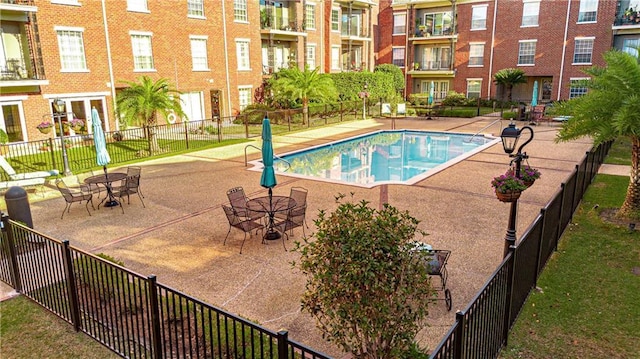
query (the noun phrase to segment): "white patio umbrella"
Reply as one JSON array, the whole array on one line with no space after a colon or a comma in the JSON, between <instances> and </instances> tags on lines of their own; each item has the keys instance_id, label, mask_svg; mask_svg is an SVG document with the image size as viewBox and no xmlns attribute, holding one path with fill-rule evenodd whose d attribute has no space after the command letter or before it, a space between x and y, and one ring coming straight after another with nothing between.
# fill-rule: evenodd
<instances>
[{"instance_id":1,"label":"white patio umbrella","mask_svg":"<svg viewBox=\"0 0 640 359\"><path fill-rule=\"evenodd\" d=\"M103 166L105 177L107 183L106 187L109 199L105 204L106 207L112 207L119 204L114 198L111 187L108 181L107 164L109 164L111 159L106 146L106 141L104 132L102 128L102 123L97 109L93 107L91 112L94 143L96 154L96 161L98 165Z\"/></svg>"}]
</instances>

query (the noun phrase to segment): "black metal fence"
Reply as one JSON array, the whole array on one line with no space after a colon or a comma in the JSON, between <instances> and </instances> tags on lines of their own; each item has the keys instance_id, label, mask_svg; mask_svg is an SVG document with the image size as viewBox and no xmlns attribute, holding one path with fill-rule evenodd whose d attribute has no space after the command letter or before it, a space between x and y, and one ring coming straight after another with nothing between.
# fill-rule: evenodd
<instances>
[{"instance_id":1,"label":"black metal fence","mask_svg":"<svg viewBox=\"0 0 640 359\"><path fill-rule=\"evenodd\" d=\"M244 140L261 135L262 119L266 114L272 119L272 134L280 134L292 131L361 119L365 108L369 117L379 114L376 104L365 101L354 101L319 105L310 105L308 120L303 119L302 109L282 110L272 111L258 110L237 116L152 126L146 128L135 128L106 132L107 146L111 159L111 164L118 164L150 157L175 153L207 147L218 143L236 140ZM64 138L58 137L42 140L7 144L2 147L1 152L18 173L42 170L58 169L61 173L64 171L62 146L66 151L70 170L74 173L82 172L97 166L92 134L77 134L67 129Z\"/></svg>"},{"instance_id":2,"label":"black metal fence","mask_svg":"<svg viewBox=\"0 0 640 359\"><path fill-rule=\"evenodd\" d=\"M563 232L567 227L585 192L603 161L611 146L611 141L588 152L561 188L547 204L522 236L519 244L511 247L506 257L483 287L465 309L456 313L456 321L445 337L432 353L430 358L495 358L507 342L508 334L528 296L535 287L539 276L554 251Z\"/></svg>"},{"instance_id":3,"label":"black metal fence","mask_svg":"<svg viewBox=\"0 0 640 359\"><path fill-rule=\"evenodd\" d=\"M58 241L11 220L3 214L0 259L0 279L34 301L123 357L134 358L308 358L326 359L328 356L289 339L286 331L275 332L198 300L157 282L155 276L145 277L110 261L70 246L68 241Z\"/></svg>"}]
</instances>

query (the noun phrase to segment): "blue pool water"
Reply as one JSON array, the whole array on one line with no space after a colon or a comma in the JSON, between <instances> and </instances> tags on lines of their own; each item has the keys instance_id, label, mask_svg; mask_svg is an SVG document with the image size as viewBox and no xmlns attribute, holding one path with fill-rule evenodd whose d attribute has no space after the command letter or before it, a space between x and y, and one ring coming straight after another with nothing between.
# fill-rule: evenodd
<instances>
[{"instance_id":1,"label":"blue pool water","mask_svg":"<svg viewBox=\"0 0 640 359\"><path fill-rule=\"evenodd\" d=\"M500 141L500 139L478 135L444 132L433 132L400 130L398 131L381 131L286 154L277 154L281 159L274 160L274 165L278 173L293 176L370 187L386 183L413 184Z\"/></svg>"}]
</instances>

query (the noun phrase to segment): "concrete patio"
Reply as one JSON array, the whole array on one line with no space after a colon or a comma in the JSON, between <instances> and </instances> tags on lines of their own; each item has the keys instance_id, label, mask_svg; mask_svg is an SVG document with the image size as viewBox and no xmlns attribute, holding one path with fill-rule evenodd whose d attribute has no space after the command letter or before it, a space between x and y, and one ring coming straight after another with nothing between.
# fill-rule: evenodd
<instances>
[{"instance_id":1,"label":"concrete patio","mask_svg":"<svg viewBox=\"0 0 640 359\"><path fill-rule=\"evenodd\" d=\"M290 263L298 258L298 253L284 250L280 240L263 245L258 235L247 240L239 255L242 233L234 230L223 246L228 224L220 205L227 202L226 189L241 185L249 197L266 195L267 191L259 185L261 172L247 170L244 163L245 143L155 160L142 162L142 187L146 209L134 195L130 205L124 204L124 216L119 208L101 208L88 215L82 205L75 204L61 221L60 215L65 203L56 191L48 189L44 198L30 196L35 229L54 238L70 241L71 245L93 253L104 253L123 261L126 267L143 275L155 274L160 282L274 330L287 329L292 339L337 357L343 356L340 350L323 340L309 315L300 311L300 299L306 279ZM448 286L453 296L453 308L449 313L441 300L430 306L429 326L420 333L420 345L433 349L454 321L456 311L466 306L501 261L510 206L497 200L490 184L492 178L506 171L510 159L498 144L413 185L388 185L389 203L421 220L420 227L430 235L420 239L438 249L452 250L447 267L449 274ZM528 162L542 172L542 177L520 197L517 230L521 235L591 147L590 139L558 144L553 142L558 126L534 126L535 138L525 149L530 157ZM370 189L278 175L278 185L274 190L274 194L288 194L291 186L301 186L309 189L307 219L313 233L313 220L321 209L332 211L336 206L334 195L353 192L355 201L366 199L377 207L380 203L380 187ZM390 129L388 120L364 120L274 137L274 152L278 154L380 129ZM402 120L396 122L397 128L476 133L496 119L479 117L474 119ZM499 136L501 127L496 123L482 132ZM286 248L293 248L293 240L302 238L302 231L298 228ZM259 151L249 148L250 160L259 158ZM118 171L114 165L109 171Z\"/></svg>"}]
</instances>

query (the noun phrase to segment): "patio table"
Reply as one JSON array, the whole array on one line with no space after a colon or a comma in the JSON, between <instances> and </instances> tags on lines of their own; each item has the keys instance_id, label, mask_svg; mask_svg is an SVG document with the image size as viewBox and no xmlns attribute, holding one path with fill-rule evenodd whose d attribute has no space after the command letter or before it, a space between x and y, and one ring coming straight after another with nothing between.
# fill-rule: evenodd
<instances>
[{"instance_id":1,"label":"patio table","mask_svg":"<svg viewBox=\"0 0 640 359\"><path fill-rule=\"evenodd\" d=\"M275 213L284 212L288 211L296 206L296 202L292 197L275 195L273 196L266 196L250 199L247 203L247 208L252 211L268 214L267 230L264 235L263 239L269 240L273 240L281 238L281 236L279 232L275 230L275 221L274 219Z\"/></svg>"},{"instance_id":2,"label":"patio table","mask_svg":"<svg viewBox=\"0 0 640 359\"><path fill-rule=\"evenodd\" d=\"M87 178L83 181L87 184L100 184L105 186L107 190L107 195L100 203L98 206L98 209L103 202L105 207L112 207L116 206L121 205L115 198L113 194L112 187L112 183L115 182L124 180L127 176L127 173L115 172L111 172L106 174L95 175Z\"/></svg>"}]
</instances>

